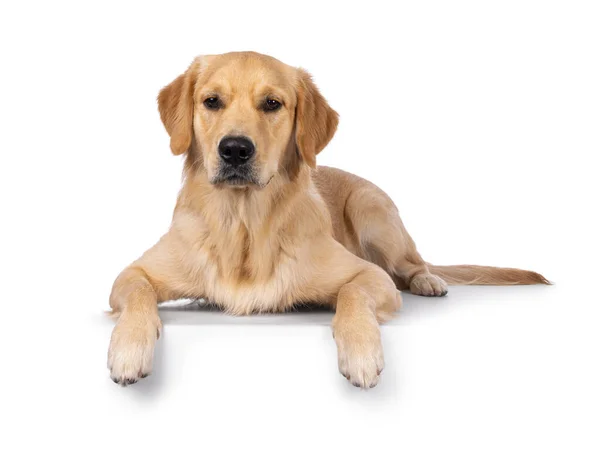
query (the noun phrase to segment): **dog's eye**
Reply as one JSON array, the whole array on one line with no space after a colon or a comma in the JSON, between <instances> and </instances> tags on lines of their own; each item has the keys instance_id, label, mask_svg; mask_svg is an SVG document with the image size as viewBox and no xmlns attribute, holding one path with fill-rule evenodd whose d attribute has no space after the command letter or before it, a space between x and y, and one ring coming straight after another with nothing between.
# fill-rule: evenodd
<instances>
[{"instance_id":1,"label":"dog's eye","mask_svg":"<svg viewBox=\"0 0 600 450\"><path fill-rule=\"evenodd\" d=\"M219 98L215 96L211 96L211 97L206 98L203 103L207 109L215 110L221 108L222 104Z\"/></svg>"},{"instance_id":2,"label":"dog's eye","mask_svg":"<svg viewBox=\"0 0 600 450\"><path fill-rule=\"evenodd\" d=\"M267 99L264 104L263 106L263 110L266 111L274 111L279 109L282 105L279 101L272 99Z\"/></svg>"}]
</instances>

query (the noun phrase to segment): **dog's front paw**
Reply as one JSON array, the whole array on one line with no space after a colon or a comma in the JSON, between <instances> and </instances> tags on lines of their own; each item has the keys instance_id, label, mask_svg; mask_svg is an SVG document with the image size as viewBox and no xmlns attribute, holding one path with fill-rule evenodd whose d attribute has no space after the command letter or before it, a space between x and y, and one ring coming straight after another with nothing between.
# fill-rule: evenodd
<instances>
[{"instance_id":1,"label":"dog's front paw","mask_svg":"<svg viewBox=\"0 0 600 450\"><path fill-rule=\"evenodd\" d=\"M418 274L413 277L410 282L410 292L416 295L432 297L438 297L445 296L448 292L448 288L446 282L437 276L429 273L421 273L423 274Z\"/></svg>"},{"instance_id":2,"label":"dog's front paw","mask_svg":"<svg viewBox=\"0 0 600 450\"><path fill-rule=\"evenodd\" d=\"M383 352L378 325L376 323L367 325L347 325L334 327L334 336L338 350L338 363L340 372L355 386L365 389L375 387L379 381L379 376L384 367L384 361Z\"/></svg>"},{"instance_id":3,"label":"dog's front paw","mask_svg":"<svg viewBox=\"0 0 600 450\"><path fill-rule=\"evenodd\" d=\"M144 378L151 373L152 367L155 343L159 336L161 327L160 319L156 316L153 320L134 318L122 314L112 333L108 354L108 366L111 378L114 382L124 386L137 382L140 378Z\"/></svg>"}]
</instances>

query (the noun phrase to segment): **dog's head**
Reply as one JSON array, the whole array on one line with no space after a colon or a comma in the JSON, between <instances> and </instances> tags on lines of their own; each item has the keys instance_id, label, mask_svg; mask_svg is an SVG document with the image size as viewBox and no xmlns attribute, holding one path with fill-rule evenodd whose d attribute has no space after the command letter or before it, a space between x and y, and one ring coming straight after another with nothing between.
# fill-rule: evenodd
<instances>
[{"instance_id":1,"label":"dog's head","mask_svg":"<svg viewBox=\"0 0 600 450\"><path fill-rule=\"evenodd\" d=\"M197 57L187 71L162 90L158 97L160 116L171 139L170 144L172 152L177 155L187 152L192 161L192 170L205 170L210 182L216 185L240 187L265 187L276 173L293 171L300 163L315 167L317 154L328 144L337 127L338 115L327 103L305 71L288 66L273 58L252 52Z\"/></svg>"}]
</instances>

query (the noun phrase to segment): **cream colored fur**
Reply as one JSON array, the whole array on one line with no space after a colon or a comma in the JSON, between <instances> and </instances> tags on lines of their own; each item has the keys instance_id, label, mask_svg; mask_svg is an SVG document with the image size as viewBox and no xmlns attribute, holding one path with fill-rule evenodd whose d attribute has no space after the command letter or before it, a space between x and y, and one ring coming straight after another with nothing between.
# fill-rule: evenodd
<instances>
[{"instance_id":1,"label":"cream colored fur","mask_svg":"<svg viewBox=\"0 0 600 450\"><path fill-rule=\"evenodd\" d=\"M316 167L316 156L334 135L338 118L305 71L291 67L267 56L249 52L196 58L187 71L162 90L158 98L161 117L171 138L172 153L186 155L183 186L178 199L170 230L148 251L117 276L109 303L118 320L111 339L108 361L112 379L125 386L151 373L154 348L161 328L158 303L185 297L206 299L234 315L288 310L299 304L322 304L336 310L333 322L340 371L355 385L366 389L377 384L384 362L378 324L390 318L401 305L400 289L408 288L417 295L442 296L448 291L444 279L453 283L538 283L547 281L538 274L512 269L428 266L422 259L402 223L391 199L372 183L334 168ZM214 182L220 163L217 149L220 139L230 134L247 136L256 146L255 164L257 183L232 187ZM265 112L260 106L266 97L277 99L283 106L275 112ZM202 104L207 96L218 96L224 107L212 111Z\"/></svg>"}]
</instances>

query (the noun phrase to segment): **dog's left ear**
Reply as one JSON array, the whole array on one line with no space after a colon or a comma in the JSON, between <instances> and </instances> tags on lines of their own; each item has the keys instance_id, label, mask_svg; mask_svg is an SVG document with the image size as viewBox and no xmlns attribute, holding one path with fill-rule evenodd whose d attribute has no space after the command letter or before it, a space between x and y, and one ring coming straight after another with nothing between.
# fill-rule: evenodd
<instances>
[{"instance_id":1,"label":"dog's left ear","mask_svg":"<svg viewBox=\"0 0 600 450\"><path fill-rule=\"evenodd\" d=\"M338 114L329 105L325 99L321 94L308 73L302 69L298 69L297 94L296 119L296 127L295 138L298 149L303 160L312 168L316 168L316 156L329 142L332 138L337 128L338 122Z\"/></svg>"},{"instance_id":2,"label":"dog's left ear","mask_svg":"<svg viewBox=\"0 0 600 450\"><path fill-rule=\"evenodd\" d=\"M187 151L191 147L193 132L193 97L195 81L198 74L199 62L197 58L190 66L187 71L161 90L158 96L158 104L161 119L171 139L170 144L172 154L179 155Z\"/></svg>"}]
</instances>

